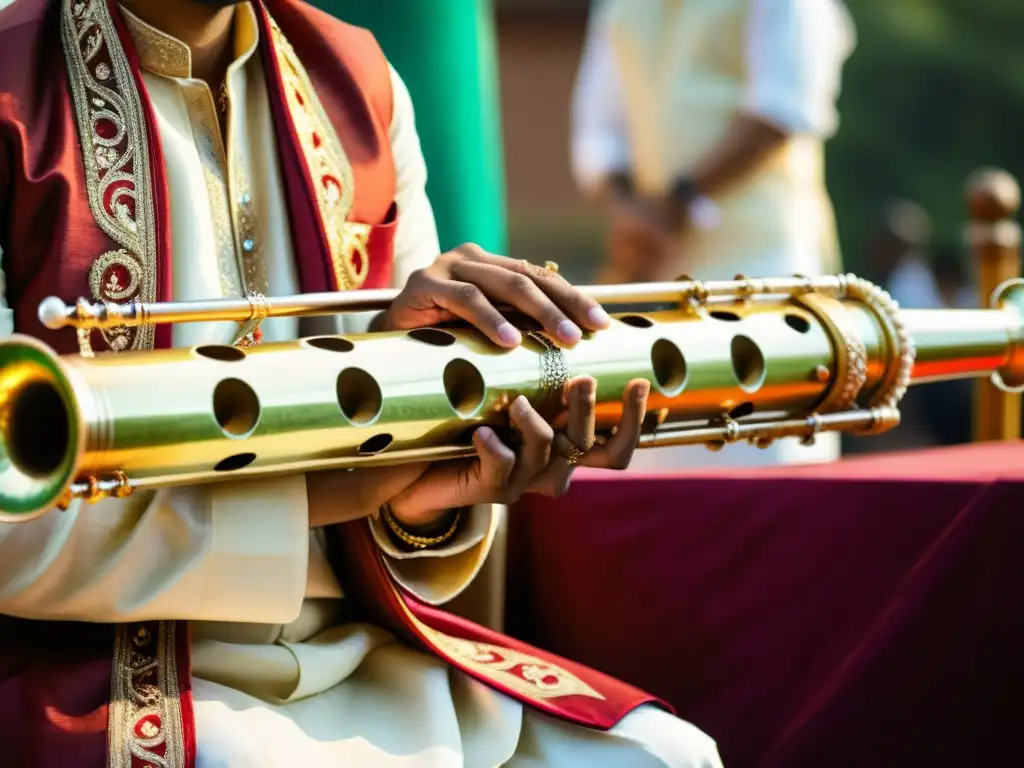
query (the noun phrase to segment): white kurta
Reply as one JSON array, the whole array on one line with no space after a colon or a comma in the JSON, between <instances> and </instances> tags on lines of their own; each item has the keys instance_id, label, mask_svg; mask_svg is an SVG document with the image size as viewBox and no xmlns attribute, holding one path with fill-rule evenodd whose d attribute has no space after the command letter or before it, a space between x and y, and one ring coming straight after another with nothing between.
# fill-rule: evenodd
<instances>
[{"instance_id":1,"label":"white kurta","mask_svg":"<svg viewBox=\"0 0 1024 768\"><path fill-rule=\"evenodd\" d=\"M685 273L701 279L731 279L734 275L769 276L830 273L840 269L833 213L824 182L823 143L839 125L836 107L842 68L854 45L854 29L841 0L600 0L593 13L573 99L572 167L580 187L590 189L610 172L630 170L641 193L661 196L724 137L729 121L739 113L757 116L789 134L787 145L761 171L715 197L721 216L718 226L688 230L666 280ZM717 453L691 447L638 452L632 466L635 470L804 463L839 458L839 437L823 434L812 449L791 438L778 441L768 451L737 444Z\"/></svg>"},{"instance_id":2,"label":"white kurta","mask_svg":"<svg viewBox=\"0 0 1024 768\"><path fill-rule=\"evenodd\" d=\"M577 729L533 712L429 656L403 646L377 627L345 622L342 590L325 558L321 531L310 531L304 476L158 491L47 514L28 523L0 526L0 613L35 619L123 622L152 619L191 620L198 766L452 766L542 765L719 766L714 743L695 728L651 707L636 711L609 734ZM205 83L191 77L190 49L124 11L141 60L166 161L173 248L173 297L178 300L241 296L247 288L271 295L294 295L298 286L268 97L257 47L258 28L250 5L242 4L235 14L235 60L227 74L226 142L221 136L216 100ZM436 258L439 250L410 96L399 77L392 71L395 103L390 135L396 164L399 219L395 245L395 285ZM464 530L444 549L412 555L396 550L377 528L373 531L394 576L420 598L437 605L455 597L478 573L491 545L503 509L479 505ZM174 327L175 346L229 342L233 325L191 324ZM263 324L267 341L295 338L301 332L297 319L273 319ZM336 333L363 330L367 316L337 320ZM10 310L0 301L0 337L13 331Z\"/></svg>"}]
</instances>

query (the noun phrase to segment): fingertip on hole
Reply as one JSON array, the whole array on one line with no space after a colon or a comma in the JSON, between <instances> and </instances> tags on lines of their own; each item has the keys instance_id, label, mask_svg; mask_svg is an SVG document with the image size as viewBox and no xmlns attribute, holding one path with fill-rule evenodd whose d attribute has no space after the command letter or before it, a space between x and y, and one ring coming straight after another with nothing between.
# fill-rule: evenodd
<instances>
[{"instance_id":1,"label":"fingertip on hole","mask_svg":"<svg viewBox=\"0 0 1024 768\"><path fill-rule=\"evenodd\" d=\"M594 396L596 392L596 382L592 377L586 376L581 376L576 379L573 384L573 388L577 393L579 397L588 398Z\"/></svg>"},{"instance_id":2,"label":"fingertip on hole","mask_svg":"<svg viewBox=\"0 0 1024 768\"><path fill-rule=\"evenodd\" d=\"M568 320L563 320L558 325L556 331L556 335L562 342L570 345L574 345L582 339L583 334L581 329L574 323Z\"/></svg>"},{"instance_id":3,"label":"fingertip on hole","mask_svg":"<svg viewBox=\"0 0 1024 768\"><path fill-rule=\"evenodd\" d=\"M632 396L639 402L643 402L649 395L651 387L650 382L645 380L641 380L634 383L632 389Z\"/></svg>"},{"instance_id":4,"label":"fingertip on hole","mask_svg":"<svg viewBox=\"0 0 1024 768\"><path fill-rule=\"evenodd\" d=\"M524 395L520 395L514 399L510 407L510 412L513 417L521 417L526 414L529 407L529 403L527 399Z\"/></svg>"},{"instance_id":5,"label":"fingertip on hole","mask_svg":"<svg viewBox=\"0 0 1024 768\"><path fill-rule=\"evenodd\" d=\"M512 324L507 322L502 324L498 327L497 332L500 342L507 347L515 347L521 344L522 340L522 334Z\"/></svg>"},{"instance_id":6,"label":"fingertip on hole","mask_svg":"<svg viewBox=\"0 0 1024 768\"><path fill-rule=\"evenodd\" d=\"M587 314L587 318L590 325L597 329L604 329L610 326L611 322L611 318L608 314L600 305L590 308Z\"/></svg>"}]
</instances>

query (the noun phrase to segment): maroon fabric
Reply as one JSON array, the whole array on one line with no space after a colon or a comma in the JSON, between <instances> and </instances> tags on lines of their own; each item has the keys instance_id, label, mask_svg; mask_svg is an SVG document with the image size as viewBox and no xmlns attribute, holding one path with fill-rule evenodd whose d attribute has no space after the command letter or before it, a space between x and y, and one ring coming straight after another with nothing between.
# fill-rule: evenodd
<instances>
[{"instance_id":1,"label":"maroon fabric","mask_svg":"<svg viewBox=\"0 0 1024 768\"><path fill-rule=\"evenodd\" d=\"M862 768L866 766L941 766L1008 765L1019 760L1017 701L1024 686L1024 618L1021 607L1024 572L1024 444L1014 443L855 459L829 466L651 476L582 472L564 500L530 498L511 515L508 632L514 636L615 675L667 699L685 717L716 737L729 768Z\"/></svg>"},{"instance_id":2,"label":"maroon fabric","mask_svg":"<svg viewBox=\"0 0 1024 768\"><path fill-rule=\"evenodd\" d=\"M23 621L0 616L0 636L4 640L0 655L0 765L16 767L74 766L78 768L106 768L107 710L110 695L111 651L113 644L113 628L96 625L76 625Z\"/></svg>"},{"instance_id":3,"label":"maroon fabric","mask_svg":"<svg viewBox=\"0 0 1024 768\"><path fill-rule=\"evenodd\" d=\"M61 43L60 2L43 0L19 0L0 11L0 246L3 250L7 302L13 308L16 330L40 339L63 354L78 350L74 330L50 331L37 318L38 303L51 294L71 301L91 295L87 274L95 258L120 246L96 225L90 209L78 136Z\"/></svg>"},{"instance_id":4,"label":"maroon fabric","mask_svg":"<svg viewBox=\"0 0 1024 768\"><path fill-rule=\"evenodd\" d=\"M652 704L671 709L670 705L633 686L587 667L493 631L467 620L426 604L397 588L385 568L381 554L364 520L333 527L331 540L332 556L347 599L362 611L364 617L389 630L409 644L437 656L488 686L550 716L589 728L608 730L632 710L644 704ZM523 669L527 666L544 666L557 675L557 670L567 671L597 691L600 697L577 695L549 696ZM462 656L453 654L430 630L458 639L491 646L484 655L491 658L481 666L469 665ZM489 674L496 668L507 670L508 674ZM533 658L524 661L522 654Z\"/></svg>"},{"instance_id":5,"label":"maroon fabric","mask_svg":"<svg viewBox=\"0 0 1024 768\"><path fill-rule=\"evenodd\" d=\"M268 0L257 6L261 27L261 56L271 74L269 81L272 108L278 129L276 138L284 182L289 191L290 223L303 292L340 290L329 256L327 233L321 225L314 191L326 182L340 186L342 180L327 176L312 176L300 154L302 145L295 123L288 118L282 63L271 44L270 15L278 23L283 34L295 49L328 116L344 146L351 167L356 194L348 220L387 228L393 223L396 177L389 136L393 105L390 71L385 57L374 37L367 31L343 23L312 6L292 0ZM362 289L391 288L393 249L376 249ZM322 137L312 136L308 140L318 143Z\"/></svg>"}]
</instances>

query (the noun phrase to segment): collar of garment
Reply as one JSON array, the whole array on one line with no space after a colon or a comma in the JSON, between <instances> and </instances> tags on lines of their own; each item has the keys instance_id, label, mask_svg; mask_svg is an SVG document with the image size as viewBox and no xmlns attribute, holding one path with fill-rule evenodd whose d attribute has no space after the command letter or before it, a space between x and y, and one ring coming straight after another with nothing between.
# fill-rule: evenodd
<instances>
[{"instance_id":1,"label":"collar of garment","mask_svg":"<svg viewBox=\"0 0 1024 768\"><path fill-rule=\"evenodd\" d=\"M192 51L187 44L145 22L122 5L121 12L135 46L142 68L154 74L175 78L192 78ZM250 3L244 2L235 6L234 23L234 60L230 66L229 71L245 64L255 52L259 42L259 29L255 12Z\"/></svg>"}]
</instances>

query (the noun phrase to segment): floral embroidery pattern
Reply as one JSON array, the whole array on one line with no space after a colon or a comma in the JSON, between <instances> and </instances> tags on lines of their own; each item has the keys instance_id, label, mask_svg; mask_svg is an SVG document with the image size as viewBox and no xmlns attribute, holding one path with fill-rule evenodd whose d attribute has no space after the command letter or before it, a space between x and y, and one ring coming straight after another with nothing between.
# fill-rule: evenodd
<instances>
[{"instance_id":1,"label":"floral embroidery pattern","mask_svg":"<svg viewBox=\"0 0 1024 768\"><path fill-rule=\"evenodd\" d=\"M90 210L99 226L122 248L101 255L91 269L90 278L94 301L154 301L156 297L156 250L153 194L146 125L140 95L105 0L63 0L61 25L63 45L82 150ZM117 328L101 331L108 346L115 351L152 347L154 334L152 326L137 328Z\"/></svg>"}]
</instances>

